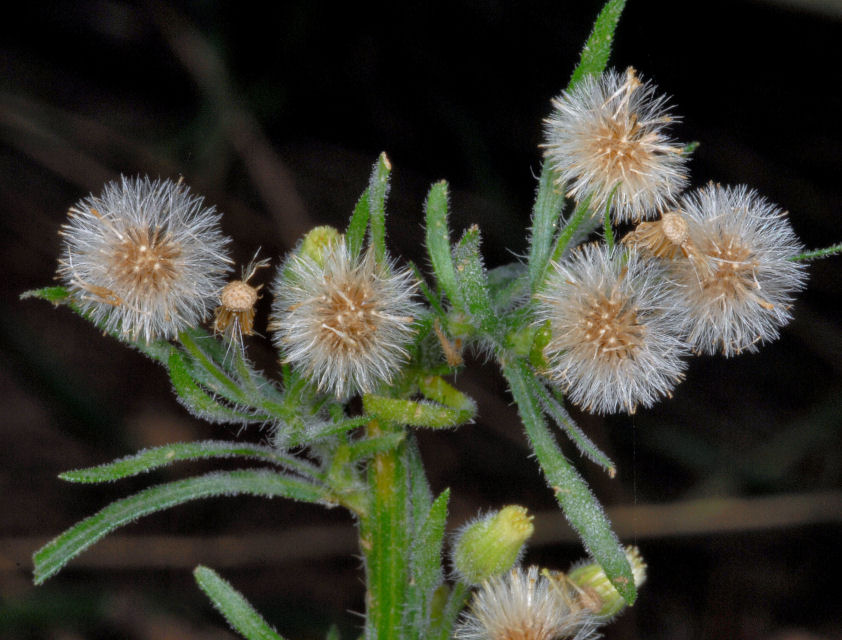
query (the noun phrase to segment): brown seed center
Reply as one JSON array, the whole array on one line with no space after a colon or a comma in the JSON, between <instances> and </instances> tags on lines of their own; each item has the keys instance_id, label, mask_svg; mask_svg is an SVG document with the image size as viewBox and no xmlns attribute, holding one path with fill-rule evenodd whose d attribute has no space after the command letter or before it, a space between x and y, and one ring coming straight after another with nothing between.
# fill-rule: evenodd
<instances>
[{"instance_id":1,"label":"brown seed center","mask_svg":"<svg viewBox=\"0 0 842 640\"><path fill-rule=\"evenodd\" d=\"M344 283L337 286L322 298L320 308L323 338L341 351L359 351L364 347L376 331L378 323L377 313L371 303L372 293L367 283Z\"/></svg>"},{"instance_id":2,"label":"brown seed center","mask_svg":"<svg viewBox=\"0 0 842 640\"><path fill-rule=\"evenodd\" d=\"M160 229L132 229L125 233L123 239L116 247L111 257L112 273L121 287L128 291L152 291L157 292L167 289L176 278L176 261L181 254L181 249L168 234L162 234Z\"/></svg>"},{"instance_id":3,"label":"brown seed center","mask_svg":"<svg viewBox=\"0 0 842 640\"><path fill-rule=\"evenodd\" d=\"M601 297L592 301L591 310L584 317L582 326L584 330L583 339L593 347L596 356L603 358L610 358L623 359L633 357L636 350L642 341L644 328L638 321L637 314L635 310L620 302L606 297Z\"/></svg>"}]
</instances>

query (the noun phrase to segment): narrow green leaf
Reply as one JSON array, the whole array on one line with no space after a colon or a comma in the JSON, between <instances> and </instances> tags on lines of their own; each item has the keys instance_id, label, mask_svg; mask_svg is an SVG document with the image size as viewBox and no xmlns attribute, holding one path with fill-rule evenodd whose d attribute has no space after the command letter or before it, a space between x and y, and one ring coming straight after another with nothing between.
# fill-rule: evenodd
<instances>
[{"instance_id":1,"label":"narrow green leaf","mask_svg":"<svg viewBox=\"0 0 842 640\"><path fill-rule=\"evenodd\" d=\"M406 436L405 432L397 432L375 437L362 439L347 445L349 462L358 462L368 458L377 453L389 451L395 448L404 440Z\"/></svg>"},{"instance_id":2,"label":"narrow green leaf","mask_svg":"<svg viewBox=\"0 0 842 640\"><path fill-rule=\"evenodd\" d=\"M384 262L386 254L385 241L385 204L389 189L389 181L391 169L391 165L385 153L381 153L372 171L369 186L370 199L369 200L371 245L374 249L377 262Z\"/></svg>"},{"instance_id":3,"label":"narrow green leaf","mask_svg":"<svg viewBox=\"0 0 842 640\"><path fill-rule=\"evenodd\" d=\"M464 421L469 421L476 415L477 407L473 399L458 390L448 383L441 376L427 376L419 379L418 384L420 392L428 399L461 412L461 416Z\"/></svg>"},{"instance_id":4,"label":"narrow green leaf","mask_svg":"<svg viewBox=\"0 0 842 640\"><path fill-rule=\"evenodd\" d=\"M60 570L66 563L110 532L143 516L190 501L209 497L245 494L268 497L278 496L306 502L330 504L329 496L326 489L300 479L265 470L239 470L228 472L216 472L152 487L112 503L93 515L73 526L33 554L35 584L40 584Z\"/></svg>"},{"instance_id":5,"label":"narrow green leaf","mask_svg":"<svg viewBox=\"0 0 842 640\"><path fill-rule=\"evenodd\" d=\"M319 470L309 462L281 452L269 447L245 443L207 440L207 441L174 443L159 447L142 450L136 454L119 459L109 463L88 468L68 471L58 476L65 481L81 483L96 483L109 482L149 472L169 465L179 461L207 459L233 458L233 457L257 459L274 464L314 477Z\"/></svg>"},{"instance_id":6,"label":"narrow green leaf","mask_svg":"<svg viewBox=\"0 0 842 640\"><path fill-rule=\"evenodd\" d=\"M69 290L62 286L54 286L52 287L46 287L38 289L32 289L20 294L20 299L34 298L43 300L58 305L67 301L70 296Z\"/></svg>"},{"instance_id":7,"label":"narrow green leaf","mask_svg":"<svg viewBox=\"0 0 842 640\"><path fill-rule=\"evenodd\" d=\"M413 540L410 559L410 589L406 611L409 617L407 627L413 630L415 638L426 638L432 615L431 607L435 590L443 583L442 552L450 489L446 489L436 498Z\"/></svg>"},{"instance_id":8,"label":"narrow green leaf","mask_svg":"<svg viewBox=\"0 0 842 640\"><path fill-rule=\"evenodd\" d=\"M470 594L470 587L461 581L454 584L441 611L435 613L432 622L430 630L425 640L448 640L451 638L454 626L459 615L465 607Z\"/></svg>"},{"instance_id":9,"label":"narrow green leaf","mask_svg":"<svg viewBox=\"0 0 842 640\"><path fill-rule=\"evenodd\" d=\"M447 218L448 214L448 186L445 181L441 181L431 186L424 205L426 218L425 227L425 236L427 248L437 282L453 306L460 310L465 310L464 300L458 285L452 256Z\"/></svg>"},{"instance_id":10,"label":"narrow green leaf","mask_svg":"<svg viewBox=\"0 0 842 640\"><path fill-rule=\"evenodd\" d=\"M598 15L591 32L581 54L580 61L573 73L567 89L572 89L587 75L597 75L603 72L610 56L615 31L620 17L625 5L625 0L608 0Z\"/></svg>"},{"instance_id":11,"label":"narrow green leaf","mask_svg":"<svg viewBox=\"0 0 842 640\"><path fill-rule=\"evenodd\" d=\"M367 424L372 418L369 414L345 419L331 423L326 423L320 428L304 434L299 438L292 438L289 443L289 446L298 446L302 445L345 433L353 429Z\"/></svg>"},{"instance_id":12,"label":"narrow green leaf","mask_svg":"<svg viewBox=\"0 0 842 640\"><path fill-rule=\"evenodd\" d=\"M529 295L529 280L526 266L518 262L497 267L487 272L487 276L490 294L495 308L499 311L509 310L518 303L522 302Z\"/></svg>"},{"instance_id":13,"label":"narrow green leaf","mask_svg":"<svg viewBox=\"0 0 842 640\"><path fill-rule=\"evenodd\" d=\"M565 200L563 185L557 184L557 177L548 160L543 162L532 214L532 223L529 252L529 282L532 292L537 291L543 282L544 277L549 261L554 237L559 227L559 223Z\"/></svg>"},{"instance_id":14,"label":"narrow green leaf","mask_svg":"<svg viewBox=\"0 0 842 640\"><path fill-rule=\"evenodd\" d=\"M193 573L197 583L233 629L249 640L284 640L262 617L246 599L225 580L210 568L201 565L196 567Z\"/></svg>"},{"instance_id":15,"label":"narrow green leaf","mask_svg":"<svg viewBox=\"0 0 842 640\"><path fill-rule=\"evenodd\" d=\"M340 632L336 625L331 625L326 636L325 640L341 640Z\"/></svg>"},{"instance_id":16,"label":"narrow green leaf","mask_svg":"<svg viewBox=\"0 0 842 640\"><path fill-rule=\"evenodd\" d=\"M443 428L454 427L470 421L473 417L476 410L475 406L467 406L463 408L456 408L445 406L436 402L421 400L410 400L367 394L363 398L363 405L366 413L377 417L385 421L397 423L415 427L432 428Z\"/></svg>"},{"instance_id":17,"label":"narrow green leaf","mask_svg":"<svg viewBox=\"0 0 842 640\"><path fill-rule=\"evenodd\" d=\"M615 242L611 214L611 205L610 207L611 198L605 209L603 217L603 229L604 241L609 250L614 249Z\"/></svg>"},{"instance_id":18,"label":"narrow green leaf","mask_svg":"<svg viewBox=\"0 0 842 640\"><path fill-rule=\"evenodd\" d=\"M686 156L691 156L697 149L700 145L700 141L693 141L688 143L682 148L681 155Z\"/></svg>"},{"instance_id":19,"label":"narrow green leaf","mask_svg":"<svg viewBox=\"0 0 842 640\"><path fill-rule=\"evenodd\" d=\"M409 496L412 510L411 514L413 525L413 537L418 537L421 525L426 518L433 501L432 491L427 480L426 471L414 434L410 433L406 441L406 463L410 486Z\"/></svg>"},{"instance_id":20,"label":"narrow green leaf","mask_svg":"<svg viewBox=\"0 0 842 640\"><path fill-rule=\"evenodd\" d=\"M179 334L179 340L186 350L190 354L197 364L205 370L211 379L216 381L216 386L220 391L228 394L237 401L245 401L245 395L231 375L232 372L226 370L219 362L224 362L224 356L215 358L212 354L207 352L200 346L196 336L185 330ZM204 342L204 348L218 346L216 339Z\"/></svg>"},{"instance_id":21,"label":"narrow green leaf","mask_svg":"<svg viewBox=\"0 0 842 640\"><path fill-rule=\"evenodd\" d=\"M516 360L504 364L503 372L508 382L531 445L546 478L571 525L577 531L589 553L602 566L612 583L630 606L636 599L636 589L630 566L603 510L585 482L574 468L564 457L547 426L536 398L530 391L529 377L533 375L524 363Z\"/></svg>"},{"instance_id":22,"label":"narrow green leaf","mask_svg":"<svg viewBox=\"0 0 842 640\"><path fill-rule=\"evenodd\" d=\"M560 402L552 396L543 384L533 376L528 376L526 380L531 394L537 397L544 409L565 432L574 443L582 455L603 467L612 479L616 474L616 467L609 457L598 448L578 426Z\"/></svg>"},{"instance_id":23,"label":"narrow green leaf","mask_svg":"<svg viewBox=\"0 0 842 640\"><path fill-rule=\"evenodd\" d=\"M181 354L176 350L171 351L168 361L168 368L171 380L179 401L193 414L210 422L223 423L229 422L237 424L265 423L272 417L264 413L253 413L238 407L233 408L222 404L202 389L193 378Z\"/></svg>"},{"instance_id":24,"label":"narrow green leaf","mask_svg":"<svg viewBox=\"0 0 842 640\"><path fill-rule=\"evenodd\" d=\"M445 316L445 312L440 299L430 288L427 284L422 273L415 263L410 260L409 266L412 270L418 283L419 289L431 307L439 317L444 318Z\"/></svg>"},{"instance_id":25,"label":"narrow green leaf","mask_svg":"<svg viewBox=\"0 0 842 640\"><path fill-rule=\"evenodd\" d=\"M498 318L492 306L488 285L487 277L480 252L480 232L478 226L472 225L465 233L454 249L454 262L456 269L456 278L467 309L476 320L483 332L492 336L496 333Z\"/></svg>"},{"instance_id":26,"label":"narrow green leaf","mask_svg":"<svg viewBox=\"0 0 842 640\"><path fill-rule=\"evenodd\" d=\"M370 201L370 188L366 188L356 205L345 234L346 244L350 251L352 257L356 258L360 254L368 225Z\"/></svg>"}]
</instances>

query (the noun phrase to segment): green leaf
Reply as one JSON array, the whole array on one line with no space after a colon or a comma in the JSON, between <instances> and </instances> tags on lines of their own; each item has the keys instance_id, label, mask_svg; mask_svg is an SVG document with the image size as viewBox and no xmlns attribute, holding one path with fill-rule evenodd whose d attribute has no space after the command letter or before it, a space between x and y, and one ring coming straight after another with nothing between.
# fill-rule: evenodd
<instances>
[{"instance_id":1,"label":"green leaf","mask_svg":"<svg viewBox=\"0 0 842 640\"><path fill-rule=\"evenodd\" d=\"M356 205L345 234L346 244L350 251L352 257L356 258L360 254L368 225L370 201L370 189L366 188Z\"/></svg>"},{"instance_id":2,"label":"green leaf","mask_svg":"<svg viewBox=\"0 0 842 640\"><path fill-rule=\"evenodd\" d=\"M546 478L572 527L577 531L589 553L603 568L614 586L630 606L634 604L637 594L631 568L603 510L585 482L574 468L564 457L547 426L536 397L531 393L529 378L534 375L523 362L516 360L504 364L503 373L508 381L531 445Z\"/></svg>"},{"instance_id":3,"label":"green leaf","mask_svg":"<svg viewBox=\"0 0 842 640\"><path fill-rule=\"evenodd\" d=\"M581 54L580 61L573 73L567 89L573 89L586 75L597 75L603 72L610 56L615 31L620 17L625 5L625 0L609 0L603 7L598 16Z\"/></svg>"},{"instance_id":4,"label":"green leaf","mask_svg":"<svg viewBox=\"0 0 842 640\"><path fill-rule=\"evenodd\" d=\"M526 380L531 394L537 397L544 409L563 430L574 443L582 455L603 467L612 479L616 474L616 467L609 457L598 448L578 426L559 401L551 395L542 382L532 376L528 376Z\"/></svg>"},{"instance_id":5,"label":"green leaf","mask_svg":"<svg viewBox=\"0 0 842 640\"><path fill-rule=\"evenodd\" d=\"M30 290L25 292L20 295L20 299L35 298L47 301L56 305L62 304L66 302L70 296L69 292L63 285Z\"/></svg>"},{"instance_id":6,"label":"green leaf","mask_svg":"<svg viewBox=\"0 0 842 640\"><path fill-rule=\"evenodd\" d=\"M557 184L556 175L546 159L543 163L532 214L532 222L529 253L529 281L532 292L537 291L543 283L544 277L549 261L554 237L558 229L559 223L565 200L563 185Z\"/></svg>"},{"instance_id":7,"label":"green leaf","mask_svg":"<svg viewBox=\"0 0 842 640\"><path fill-rule=\"evenodd\" d=\"M528 273L526 267L521 263L516 262L500 266L488 271L487 276L490 294L495 309L499 312L508 310L528 297L529 289Z\"/></svg>"},{"instance_id":8,"label":"green leaf","mask_svg":"<svg viewBox=\"0 0 842 640\"><path fill-rule=\"evenodd\" d=\"M325 640L341 640L340 632L336 625L331 625L326 636Z\"/></svg>"},{"instance_id":9,"label":"green leaf","mask_svg":"<svg viewBox=\"0 0 842 640\"><path fill-rule=\"evenodd\" d=\"M284 640L260 615L241 593L234 589L230 584L211 569L201 565L196 567L193 573L198 585L211 600L214 606L223 616L232 628L249 640Z\"/></svg>"},{"instance_id":10,"label":"green leaf","mask_svg":"<svg viewBox=\"0 0 842 640\"><path fill-rule=\"evenodd\" d=\"M424 205L426 218L425 227L425 236L427 248L437 282L453 306L460 310L465 310L464 301L457 280L452 256L447 218L448 214L448 185L444 180L431 186Z\"/></svg>"},{"instance_id":11,"label":"green leaf","mask_svg":"<svg viewBox=\"0 0 842 640\"><path fill-rule=\"evenodd\" d=\"M245 494L267 497L279 496L306 502L330 504L327 490L309 482L274 472L261 470L239 470L228 472L217 472L155 486L113 503L70 528L33 554L35 584L40 584L56 573L74 557L115 529L146 515L190 501L209 497Z\"/></svg>"},{"instance_id":12,"label":"green leaf","mask_svg":"<svg viewBox=\"0 0 842 640\"><path fill-rule=\"evenodd\" d=\"M414 434L410 434L406 442L406 462L410 485L410 492L411 514L413 525L413 537L420 535L420 528L426 519L433 500L432 492L426 476L426 472Z\"/></svg>"},{"instance_id":13,"label":"green leaf","mask_svg":"<svg viewBox=\"0 0 842 640\"><path fill-rule=\"evenodd\" d=\"M181 354L176 350L171 351L168 361L168 368L172 384L180 402L192 413L198 417L213 422L224 423L229 422L239 424L264 423L270 420L270 416L265 413L253 413L238 407L233 408L222 404L206 392L196 383Z\"/></svg>"},{"instance_id":14,"label":"green leaf","mask_svg":"<svg viewBox=\"0 0 842 640\"><path fill-rule=\"evenodd\" d=\"M454 584L441 611L434 614L430 630L425 640L449 640L452 634L453 628L459 615L464 608L470 595L470 587L461 581Z\"/></svg>"},{"instance_id":15,"label":"green leaf","mask_svg":"<svg viewBox=\"0 0 842 640\"><path fill-rule=\"evenodd\" d=\"M246 443L207 440L209 441L176 443L140 451L136 454L94 467L64 472L58 476L65 481L83 483L96 483L109 482L149 472L169 465L179 461L207 459L233 458L233 457L257 459L284 467L314 477L319 470L309 462L280 452L272 448Z\"/></svg>"},{"instance_id":16,"label":"green leaf","mask_svg":"<svg viewBox=\"0 0 842 640\"><path fill-rule=\"evenodd\" d=\"M473 225L465 233L454 249L454 260L457 282L467 309L476 321L481 330L489 336L495 336L498 324L498 318L492 306L488 284L487 277L480 252L480 232L477 225Z\"/></svg>"},{"instance_id":17,"label":"green leaf","mask_svg":"<svg viewBox=\"0 0 842 640\"><path fill-rule=\"evenodd\" d=\"M371 457L377 453L389 451L395 448L406 438L406 432L396 432L374 437L362 439L347 445L348 455L348 461L352 463L361 461Z\"/></svg>"},{"instance_id":18,"label":"green leaf","mask_svg":"<svg viewBox=\"0 0 842 640\"><path fill-rule=\"evenodd\" d=\"M434 592L443 582L442 556L444 535L449 497L449 489L445 489L436 499L423 522L418 529L413 541L410 558L410 588L406 610L408 616L407 627L414 632L413 638L426 638L432 615L431 609Z\"/></svg>"},{"instance_id":19,"label":"green leaf","mask_svg":"<svg viewBox=\"0 0 842 640\"><path fill-rule=\"evenodd\" d=\"M381 153L372 171L369 186L370 199L369 200L371 245L374 249L377 261L383 263L386 257L385 238L385 203L389 188L389 180L391 169L391 165L385 153Z\"/></svg>"},{"instance_id":20,"label":"green leaf","mask_svg":"<svg viewBox=\"0 0 842 640\"><path fill-rule=\"evenodd\" d=\"M366 413L373 415L389 422L417 427L436 428L452 427L471 421L476 414L476 404L472 399L454 388L438 376L428 376L418 380L420 392L433 401L420 401L367 394L363 396L363 406Z\"/></svg>"}]
</instances>

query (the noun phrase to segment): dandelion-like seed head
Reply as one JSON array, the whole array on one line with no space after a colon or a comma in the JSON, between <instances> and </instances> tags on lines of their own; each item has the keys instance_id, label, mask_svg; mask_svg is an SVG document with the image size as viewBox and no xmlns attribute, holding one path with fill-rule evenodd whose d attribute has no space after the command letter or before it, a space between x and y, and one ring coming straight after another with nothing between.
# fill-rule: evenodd
<instances>
[{"instance_id":1,"label":"dandelion-like seed head","mask_svg":"<svg viewBox=\"0 0 842 640\"><path fill-rule=\"evenodd\" d=\"M540 322L550 321L551 337L544 351L549 365L547 375L562 386L571 401L589 411L607 413L622 411L634 412L638 405L649 406L662 396L669 395L674 385L682 379L685 365L682 356L687 352L680 335L681 317L672 288L664 278L663 269L653 260L645 259L633 250L610 249L604 245L586 244L576 249L565 263L556 264L538 298L537 316Z\"/></svg>"},{"instance_id":2,"label":"dandelion-like seed head","mask_svg":"<svg viewBox=\"0 0 842 640\"><path fill-rule=\"evenodd\" d=\"M806 276L805 266L790 259L803 250L784 212L744 185L733 188L710 184L682 198L681 208L689 226L690 241L694 249L687 260L676 261L671 265L687 304L688 344L698 352L712 354L718 351L727 356L757 349L757 345L777 338L780 328L791 319L790 309L795 293L804 287Z\"/></svg>"},{"instance_id":3,"label":"dandelion-like seed head","mask_svg":"<svg viewBox=\"0 0 842 640\"><path fill-rule=\"evenodd\" d=\"M654 85L640 80L633 69L629 68L624 74L610 70L599 76L588 76L572 89L552 101L555 110L545 121L545 153L557 174L559 184L565 184L569 195L579 202L590 196L590 209L600 214L610 205L615 223L648 218L667 208L688 183L685 168L687 159L682 152L682 148L667 135L666 128L678 119L671 115L665 96L657 96Z\"/></svg>"},{"instance_id":4,"label":"dandelion-like seed head","mask_svg":"<svg viewBox=\"0 0 842 640\"><path fill-rule=\"evenodd\" d=\"M243 335L253 335L256 310L255 306L259 298L259 292L263 285L252 286L249 282L260 269L268 267L270 263L269 259L257 260L257 254L243 270L239 280L233 280L224 286L219 295L219 305L216 309L213 328L215 333L224 335L230 345L238 347L243 352Z\"/></svg>"},{"instance_id":5,"label":"dandelion-like seed head","mask_svg":"<svg viewBox=\"0 0 842 640\"><path fill-rule=\"evenodd\" d=\"M298 252L282 266L274 284L273 316L270 325L275 341L285 361L302 368L320 388L342 399L359 392L369 393L381 383L390 381L407 359L406 346L414 334L413 322L421 308L413 298L416 283L410 270L396 270L392 264L378 262L370 249L357 258L353 256L342 238L329 244L318 258Z\"/></svg>"},{"instance_id":6,"label":"dandelion-like seed head","mask_svg":"<svg viewBox=\"0 0 842 640\"><path fill-rule=\"evenodd\" d=\"M123 177L121 181L106 184L101 195L87 197L69 209L69 219L60 232L64 242L63 255L59 262L58 276L70 290L83 311L106 330L120 333L130 339L150 341L159 338L174 338L180 330L201 323L214 303L224 275L230 268L226 250L229 240L220 232L218 214L180 182Z\"/></svg>"},{"instance_id":7,"label":"dandelion-like seed head","mask_svg":"<svg viewBox=\"0 0 842 640\"><path fill-rule=\"evenodd\" d=\"M458 640L559 640L566 638L581 640L593 636L596 627L594 619L588 610L576 604L575 600L563 589L535 566L531 566L526 570L518 566L505 574L488 579L474 595L468 611L463 614L454 632L454 638Z\"/></svg>"}]
</instances>

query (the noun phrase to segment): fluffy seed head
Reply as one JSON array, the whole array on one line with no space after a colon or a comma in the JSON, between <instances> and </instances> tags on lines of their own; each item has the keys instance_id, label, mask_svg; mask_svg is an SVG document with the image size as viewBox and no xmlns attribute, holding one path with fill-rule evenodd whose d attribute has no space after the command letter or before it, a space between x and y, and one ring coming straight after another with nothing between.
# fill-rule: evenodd
<instances>
[{"instance_id":1,"label":"fluffy seed head","mask_svg":"<svg viewBox=\"0 0 842 640\"><path fill-rule=\"evenodd\" d=\"M639 404L648 407L671 390L683 377L685 348L680 335L682 317L672 288L663 277L663 269L653 260L644 259L635 251L612 250L603 245L588 244L575 249L569 259L554 267L542 291L536 296L538 301L537 316L540 322L550 321L551 338L544 351L549 365L547 375L562 386L572 402L596 413L633 412Z\"/></svg>"},{"instance_id":2,"label":"fluffy seed head","mask_svg":"<svg viewBox=\"0 0 842 640\"><path fill-rule=\"evenodd\" d=\"M328 244L318 259L299 251L282 266L274 283L273 316L269 327L274 333L274 340L285 361L304 369L320 389L334 394L341 399L359 392L371 392L382 382L389 382L407 358L406 345L414 334L413 321L421 309L413 297L416 284L410 270L396 271L393 265L376 261L373 251L369 250L354 258L342 238Z\"/></svg>"},{"instance_id":3,"label":"fluffy seed head","mask_svg":"<svg viewBox=\"0 0 842 640\"><path fill-rule=\"evenodd\" d=\"M474 595L467 613L463 614L454 632L454 638L458 640L560 640L566 638L583 640L594 635L595 620L586 609L575 605L575 601L554 581L539 572L538 566L530 566L527 571L518 566L505 574L488 579Z\"/></svg>"},{"instance_id":4,"label":"fluffy seed head","mask_svg":"<svg viewBox=\"0 0 842 640\"><path fill-rule=\"evenodd\" d=\"M687 260L673 261L671 268L688 307L687 320L688 342L695 351L711 354L718 351L727 356L757 349L757 344L776 339L780 328L791 319L790 309L795 293L804 287L806 279L805 266L789 259L803 250L788 220L786 213L746 186L728 187L710 184L682 198L681 208L689 227L689 236L693 249Z\"/></svg>"},{"instance_id":5,"label":"fluffy seed head","mask_svg":"<svg viewBox=\"0 0 842 640\"><path fill-rule=\"evenodd\" d=\"M116 331L132 340L143 339L148 342L158 338L173 338L184 328L199 325L215 302L225 274L230 268L226 250L229 240L220 231L218 214L180 182L123 177L121 181L106 184L101 195L87 197L69 209L69 219L60 232L64 239L63 255L59 262L58 276L71 291L81 308L108 331Z\"/></svg>"},{"instance_id":6,"label":"fluffy seed head","mask_svg":"<svg viewBox=\"0 0 842 640\"><path fill-rule=\"evenodd\" d=\"M686 158L682 153L682 148L667 135L666 128L677 119L670 115L666 97L657 95L654 86L639 79L634 69L630 68L623 74L610 70L597 77L588 76L572 89L552 101L555 110L545 121L545 153L559 177L558 183L567 185L568 195L581 202L590 195L590 209L601 215L610 202L613 218L616 223L650 217L671 204L687 183L685 171Z\"/></svg>"}]
</instances>

